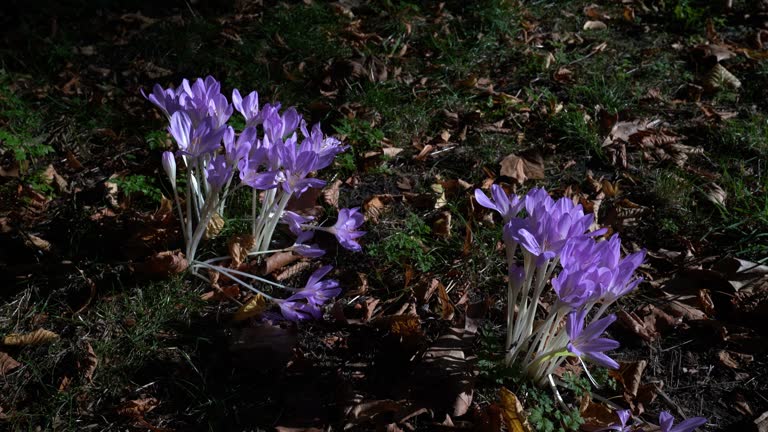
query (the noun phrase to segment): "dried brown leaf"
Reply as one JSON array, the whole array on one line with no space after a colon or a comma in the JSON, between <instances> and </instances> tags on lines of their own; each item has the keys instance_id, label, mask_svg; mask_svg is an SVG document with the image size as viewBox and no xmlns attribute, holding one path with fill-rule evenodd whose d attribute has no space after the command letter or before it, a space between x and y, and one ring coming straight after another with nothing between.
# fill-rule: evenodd
<instances>
[{"instance_id":1,"label":"dried brown leaf","mask_svg":"<svg viewBox=\"0 0 768 432\"><path fill-rule=\"evenodd\" d=\"M146 399L131 400L124 403L119 407L117 409L117 414L133 418L143 418L144 414L148 413L154 409L159 405L159 401L154 398L144 398Z\"/></svg>"},{"instance_id":2,"label":"dried brown leaf","mask_svg":"<svg viewBox=\"0 0 768 432\"><path fill-rule=\"evenodd\" d=\"M322 190L322 196L324 201L329 205L330 205L338 210L340 186L344 183L339 179L338 179L332 183Z\"/></svg>"},{"instance_id":3,"label":"dried brown leaf","mask_svg":"<svg viewBox=\"0 0 768 432\"><path fill-rule=\"evenodd\" d=\"M442 238L449 238L451 235L451 228L452 216L449 211L444 211L439 213L432 223L432 232L436 235Z\"/></svg>"},{"instance_id":4,"label":"dried brown leaf","mask_svg":"<svg viewBox=\"0 0 768 432\"><path fill-rule=\"evenodd\" d=\"M244 234L242 235L236 235L231 237L228 241L228 247L229 255L232 259L231 268L237 268L248 259L248 254L256 245L256 238L249 234Z\"/></svg>"},{"instance_id":5,"label":"dried brown leaf","mask_svg":"<svg viewBox=\"0 0 768 432\"><path fill-rule=\"evenodd\" d=\"M225 224L225 220L218 213L214 213L207 225L205 232L202 239L209 240L216 237L223 229Z\"/></svg>"},{"instance_id":6,"label":"dried brown leaf","mask_svg":"<svg viewBox=\"0 0 768 432\"><path fill-rule=\"evenodd\" d=\"M269 256L265 261L261 268L260 273L263 275L269 275L296 261L300 260L302 257L289 251L287 252L280 252Z\"/></svg>"},{"instance_id":7,"label":"dried brown leaf","mask_svg":"<svg viewBox=\"0 0 768 432\"><path fill-rule=\"evenodd\" d=\"M445 287L442 283L438 282L437 287L438 298L441 306L441 319L446 320L451 320L454 315L454 307L448 295Z\"/></svg>"},{"instance_id":8,"label":"dried brown leaf","mask_svg":"<svg viewBox=\"0 0 768 432\"><path fill-rule=\"evenodd\" d=\"M608 27L604 22L595 20L591 20L584 23L583 30L603 30L608 28Z\"/></svg>"},{"instance_id":9,"label":"dried brown leaf","mask_svg":"<svg viewBox=\"0 0 768 432\"><path fill-rule=\"evenodd\" d=\"M83 377L86 381L91 382L93 381L93 375L98 365L98 358L95 353L90 343L86 342L86 352L79 366L82 370Z\"/></svg>"},{"instance_id":10,"label":"dried brown leaf","mask_svg":"<svg viewBox=\"0 0 768 432\"><path fill-rule=\"evenodd\" d=\"M155 254L145 262L136 266L136 271L147 276L164 278L173 275L182 273L187 269L188 263L183 253L179 250L173 251L166 251Z\"/></svg>"},{"instance_id":11,"label":"dried brown leaf","mask_svg":"<svg viewBox=\"0 0 768 432\"><path fill-rule=\"evenodd\" d=\"M501 409L501 414L508 431L513 432L531 432L531 429L524 411L522 405L514 393L504 387L499 390L498 396L499 398L499 405Z\"/></svg>"},{"instance_id":12,"label":"dried brown leaf","mask_svg":"<svg viewBox=\"0 0 768 432\"><path fill-rule=\"evenodd\" d=\"M716 64L708 74L704 84L709 91L717 91L723 89L727 89L736 90L740 88L742 84L740 80L723 66L720 64Z\"/></svg>"},{"instance_id":13,"label":"dried brown leaf","mask_svg":"<svg viewBox=\"0 0 768 432\"><path fill-rule=\"evenodd\" d=\"M500 175L515 179L519 184L523 184L526 179L544 179L544 165L543 158L538 153L519 155L509 155L501 161Z\"/></svg>"},{"instance_id":14,"label":"dried brown leaf","mask_svg":"<svg viewBox=\"0 0 768 432\"><path fill-rule=\"evenodd\" d=\"M36 345L50 343L59 339L59 335L51 331L43 329L39 329L30 333L20 334L10 334L4 337L3 342L4 345L15 346Z\"/></svg>"},{"instance_id":15,"label":"dried brown leaf","mask_svg":"<svg viewBox=\"0 0 768 432\"><path fill-rule=\"evenodd\" d=\"M236 321L242 321L261 314L268 306L266 299L260 294L256 294L247 302L242 306L239 309L235 314L233 318Z\"/></svg>"},{"instance_id":16,"label":"dried brown leaf","mask_svg":"<svg viewBox=\"0 0 768 432\"><path fill-rule=\"evenodd\" d=\"M0 377L5 377L6 374L12 371L22 365L6 353L0 351Z\"/></svg>"}]
</instances>

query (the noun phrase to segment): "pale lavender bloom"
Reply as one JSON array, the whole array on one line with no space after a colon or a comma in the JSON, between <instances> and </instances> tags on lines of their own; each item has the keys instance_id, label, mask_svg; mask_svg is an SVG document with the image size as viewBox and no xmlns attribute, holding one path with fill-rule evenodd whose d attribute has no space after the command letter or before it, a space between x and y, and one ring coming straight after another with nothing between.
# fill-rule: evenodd
<instances>
[{"instance_id":1,"label":"pale lavender bloom","mask_svg":"<svg viewBox=\"0 0 768 432\"><path fill-rule=\"evenodd\" d=\"M256 140L257 130L253 127L246 127L235 140L235 133L233 127L227 127L223 137L226 158L229 164L235 166L235 165L239 166L241 161L249 155L252 147Z\"/></svg>"},{"instance_id":2,"label":"pale lavender bloom","mask_svg":"<svg viewBox=\"0 0 768 432\"><path fill-rule=\"evenodd\" d=\"M318 156L315 152L309 151L298 151L295 142L295 133L294 136L287 140L285 145L278 147L278 151L282 164L283 170L275 175L275 180L286 192L299 196L309 188L322 188L326 183L325 181L307 176L318 168Z\"/></svg>"},{"instance_id":3,"label":"pale lavender bloom","mask_svg":"<svg viewBox=\"0 0 768 432\"><path fill-rule=\"evenodd\" d=\"M606 431L631 432L631 426L627 424L631 416L630 410L621 410L617 412L619 418L620 424L615 424L598 430L598 432Z\"/></svg>"},{"instance_id":4,"label":"pale lavender bloom","mask_svg":"<svg viewBox=\"0 0 768 432\"><path fill-rule=\"evenodd\" d=\"M205 172L208 183L215 189L221 189L228 181L232 173L232 166L228 164L225 155L218 155L211 159L211 160L206 168Z\"/></svg>"},{"instance_id":5,"label":"pale lavender bloom","mask_svg":"<svg viewBox=\"0 0 768 432\"><path fill-rule=\"evenodd\" d=\"M299 236L305 231L303 225L315 219L312 217L305 217L294 212L290 211L284 211L280 218L281 222L287 224L291 232L295 235Z\"/></svg>"},{"instance_id":6,"label":"pale lavender bloom","mask_svg":"<svg viewBox=\"0 0 768 432\"><path fill-rule=\"evenodd\" d=\"M555 202L547 194L543 189L533 189L526 196L524 200L528 216L524 218L512 218L504 228L510 232L506 234L534 256L538 257L540 262L551 259L557 256L570 238L583 235L591 225L593 218L592 214L585 215L580 205L575 205L568 198L562 198Z\"/></svg>"},{"instance_id":7,"label":"pale lavender bloom","mask_svg":"<svg viewBox=\"0 0 768 432\"><path fill-rule=\"evenodd\" d=\"M162 165L168 177L171 182L174 192L176 189L176 165L175 158L172 152L168 151L165 151L162 156Z\"/></svg>"},{"instance_id":8,"label":"pale lavender bloom","mask_svg":"<svg viewBox=\"0 0 768 432\"><path fill-rule=\"evenodd\" d=\"M613 235L608 241L595 241L590 235L572 237L567 241L560 254L560 262L566 271L574 273L579 272L588 273L595 283L596 298L604 302L612 302L634 289L641 282L642 278L633 279L635 271L644 259L645 251L636 252L621 260L621 242L618 235Z\"/></svg>"},{"instance_id":9,"label":"pale lavender bloom","mask_svg":"<svg viewBox=\"0 0 768 432\"><path fill-rule=\"evenodd\" d=\"M558 302L562 305L566 305L572 309L576 309L580 308L596 295L596 284L593 278L595 271L590 272L580 271L571 271L567 269L563 269L558 276L552 280L552 285L554 290L558 297ZM611 277L609 272L608 277Z\"/></svg>"},{"instance_id":10,"label":"pale lavender bloom","mask_svg":"<svg viewBox=\"0 0 768 432\"><path fill-rule=\"evenodd\" d=\"M337 280L329 279L321 282L321 279L331 271L333 266L327 265L320 268L313 273L308 280L304 288L292 297L299 298L306 298L308 303L316 306L320 306L324 304L329 300L337 296L341 291Z\"/></svg>"},{"instance_id":11,"label":"pale lavender bloom","mask_svg":"<svg viewBox=\"0 0 768 432\"><path fill-rule=\"evenodd\" d=\"M249 94L244 98L243 98L238 90L234 88L232 95L232 101L235 109L243 115L247 126L255 126L260 123L259 112L259 99L258 94L255 90Z\"/></svg>"},{"instance_id":12,"label":"pale lavender bloom","mask_svg":"<svg viewBox=\"0 0 768 432\"><path fill-rule=\"evenodd\" d=\"M284 318L291 321L299 321L311 319L317 319L322 316L322 312L318 306L306 302L304 297L297 297L295 295L279 302L278 305Z\"/></svg>"},{"instance_id":13,"label":"pale lavender bloom","mask_svg":"<svg viewBox=\"0 0 768 432\"><path fill-rule=\"evenodd\" d=\"M180 153L196 158L204 154L216 151L220 146L222 138L226 131L224 128L214 128L211 119L207 119L200 124L194 127L191 119L186 111L178 111L171 116L169 131L176 141L179 147Z\"/></svg>"},{"instance_id":14,"label":"pale lavender bloom","mask_svg":"<svg viewBox=\"0 0 768 432\"><path fill-rule=\"evenodd\" d=\"M301 120L301 117L294 107L289 108L281 115L277 112L278 105L273 109L269 109L266 105L262 111L263 126L265 135L268 136L271 141L275 142L283 140L294 133Z\"/></svg>"},{"instance_id":15,"label":"pale lavender bloom","mask_svg":"<svg viewBox=\"0 0 768 432\"><path fill-rule=\"evenodd\" d=\"M579 357L586 358L599 365L613 369L619 369L619 364L607 356L603 352L615 349L619 347L619 343L615 340L599 337L616 319L616 315L611 315L591 323L585 329L584 322L587 312L586 308L581 310L572 312L567 316L566 329L570 341L566 347L569 351Z\"/></svg>"},{"instance_id":16,"label":"pale lavender bloom","mask_svg":"<svg viewBox=\"0 0 768 432\"><path fill-rule=\"evenodd\" d=\"M166 117L170 118L171 115L182 108L179 102L179 95L174 89L163 89L159 84L155 84L152 93L147 95L142 88L140 93L147 99L163 111Z\"/></svg>"},{"instance_id":17,"label":"pale lavender bloom","mask_svg":"<svg viewBox=\"0 0 768 432\"><path fill-rule=\"evenodd\" d=\"M602 297L604 302L612 302L635 289L643 280L643 277L633 278L636 270L642 263L645 257L646 251L644 249L627 256L620 262L613 272L613 279L602 289L603 293Z\"/></svg>"},{"instance_id":18,"label":"pale lavender bloom","mask_svg":"<svg viewBox=\"0 0 768 432\"><path fill-rule=\"evenodd\" d=\"M301 130L305 137L300 146L299 152L313 152L318 155L318 160L315 166L315 170L323 169L332 163L336 155L346 150L349 146L344 146L340 141L332 137L325 137L322 132L319 122L313 126L311 133L307 131L305 122L302 119L301 126Z\"/></svg>"},{"instance_id":19,"label":"pale lavender bloom","mask_svg":"<svg viewBox=\"0 0 768 432\"><path fill-rule=\"evenodd\" d=\"M302 256L310 258L316 258L325 255L326 251L322 249L316 244L307 244L306 242L312 238L314 233L312 231L308 231L300 234L297 238L292 248L294 252Z\"/></svg>"},{"instance_id":20,"label":"pale lavender bloom","mask_svg":"<svg viewBox=\"0 0 768 432\"><path fill-rule=\"evenodd\" d=\"M474 193L476 201L482 206L489 209L497 211L501 215L504 222L506 223L520 212L525 203L520 197L514 194L507 194L501 186L495 184L491 186L491 192L492 200L487 197L481 189L476 189Z\"/></svg>"},{"instance_id":21,"label":"pale lavender bloom","mask_svg":"<svg viewBox=\"0 0 768 432\"><path fill-rule=\"evenodd\" d=\"M179 93L179 103L188 113L192 122L195 127L207 119L211 119L213 128L219 129L232 113L232 107L227 103L226 99L220 92L221 84L212 77L209 76L204 79L198 78L194 83L190 84L189 80L183 79ZM225 118L224 122L220 121Z\"/></svg>"},{"instance_id":22,"label":"pale lavender bloom","mask_svg":"<svg viewBox=\"0 0 768 432\"><path fill-rule=\"evenodd\" d=\"M659 417L659 421L661 429L661 432L692 432L698 427L707 423L707 419L702 417L696 417L687 419L681 422L677 426L673 426L674 418L668 411L662 411Z\"/></svg>"},{"instance_id":23,"label":"pale lavender bloom","mask_svg":"<svg viewBox=\"0 0 768 432\"><path fill-rule=\"evenodd\" d=\"M349 209L340 209L337 223L333 226L325 230L335 235L340 244L345 248L352 251L359 252L362 248L356 239L364 235L365 231L356 231L364 222L364 217L359 208Z\"/></svg>"},{"instance_id":24,"label":"pale lavender bloom","mask_svg":"<svg viewBox=\"0 0 768 432\"><path fill-rule=\"evenodd\" d=\"M208 102L208 116L215 121L213 123L216 128L223 127L232 115L233 111L233 107L229 103L224 95L219 94L212 97Z\"/></svg>"}]
</instances>

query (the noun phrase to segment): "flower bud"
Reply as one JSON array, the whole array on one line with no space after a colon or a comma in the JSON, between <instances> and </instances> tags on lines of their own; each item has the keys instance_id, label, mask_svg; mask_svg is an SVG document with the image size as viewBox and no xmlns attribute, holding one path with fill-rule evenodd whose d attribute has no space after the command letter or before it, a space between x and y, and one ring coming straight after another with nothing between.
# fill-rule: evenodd
<instances>
[{"instance_id":1,"label":"flower bud","mask_svg":"<svg viewBox=\"0 0 768 432\"><path fill-rule=\"evenodd\" d=\"M171 151L165 151L162 156L162 165L171 182L173 190L176 191L176 166L175 157Z\"/></svg>"}]
</instances>

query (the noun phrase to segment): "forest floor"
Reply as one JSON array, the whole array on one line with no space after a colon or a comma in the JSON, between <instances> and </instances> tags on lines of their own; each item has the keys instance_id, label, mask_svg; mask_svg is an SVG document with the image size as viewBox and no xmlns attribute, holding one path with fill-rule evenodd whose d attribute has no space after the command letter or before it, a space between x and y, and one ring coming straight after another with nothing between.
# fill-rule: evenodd
<instances>
[{"instance_id":1,"label":"forest floor","mask_svg":"<svg viewBox=\"0 0 768 432\"><path fill-rule=\"evenodd\" d=\"M516 412L498 393L503 386L516 394L533 431L588 429L614 422L614 410L628 407L641 420L656 424L659 412L708 417L707 431L764 431L768 426L768 262L768 2L739 0L437 1L360 0L284 2L265 0L170 2L9 1L0 20L0 421L1 430L209 430L214 431L427 430L495 432L504 427L499 412ZM222 82L224 92L258 90L261 102L281 101L352 146L323 176L332 185L311 204L332 217L339 207L362 207L367 217L361 254L335 249L324 258L345 289L321 321L300 324L232 319L239 306L183 273L161 278L148 263L154 254L183 247L177 221L162 200L170 190L160 163L161 152L173 148L164 117L139 91L210 75ZM500 224L475 204L471 192L498 183L521 194L536 185L579 202L600 224L621 235L626 252L647 248L641 287L613 308L620 318L608 332L623 345L612 355L623 364L619 373L592 371L601 386L592 389L577 365L568 365L560 391L569 410L558 407L551 390L534 388L501 366L505 275ZM225 252L227 238L247 229L248 195L235 196L223 230L204 250ZM276 278L306 275L310 263L299 262L273 271Z\"/></svg>"}]
</instances>

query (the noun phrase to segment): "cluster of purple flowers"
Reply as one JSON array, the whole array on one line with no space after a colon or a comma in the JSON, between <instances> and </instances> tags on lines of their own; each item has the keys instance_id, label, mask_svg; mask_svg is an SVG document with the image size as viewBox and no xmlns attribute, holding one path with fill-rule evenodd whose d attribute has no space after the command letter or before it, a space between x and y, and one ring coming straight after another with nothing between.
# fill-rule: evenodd
<instances>
[{"instance_id":1,"label":"cluster of purple flowers","mask_svg":"<svg viewBox=\"0 0 768 432\"><path fill-rule=\"evenodd\" d=\"M707 419L702 417L694 417L685 420L674 426L674 418L668 411L662 411L659 416L659 424L661 432L691 432L707 423ZM629 410L622 410L617 412L620 422L599 431L616 431L621 432L642 431L642 428L635 428L628 423L631 418L631 414Z\"/></svg>"},{"instance_id":2,"label":"cluster of purple flowers","mask_svg":"<svg viewBox=\"0 0 768 432\"><path fill-rule=\"evenodd\" d=\"M541 383L561 362L564 357L571 356L613 369L620 366L605 353L620 347L617 341L603 337L603 333L616 319L615 315L603 316L610 305L636 288L642 279L633 275L645 258L645 249L622 257L621 241L617 233L604 241L599 238L606 233L605 229L590 231L594 222L593 215L584 213L583 208L565 197L554 201L544 189L532 189L524 197L508 194L499 185L492 185L490 199L479 189L475 191L476 201L482 206L499 213L504 223L503 236L509 269L506 348L508 365L516 361L535 382ZM699 417L686 420L674 427L672 415L663 411L659 419L662 432L689 432L707 422ZM539 312L540 299L550 281L556 300L545 314L544 323L534 328L534 321ZM629 431L629 411L621 411L619 415L621 423L605 430Z\"/></svg>"},{"instance_id":3,"label":"cluster of purple flowers","mask_svg":"<svg viewBox=\"0 0 768 432\"><path fill-rule=\"evenodd\" d=\"M605 230L589 231L594 221L592 214L585 214L581 206L564 197L554 201L544 189L533 189L524 196L508 195L498 184L491 188L491 200L480 189L474 192L478 203L499 213L504 221L503 233L510 272L508 291L509 300L508 315L507 359L509 363L522 359L522 365L534 379L540 380L552 371L564 356L575 356L613 369L619 365L604 353L618 347L618 343L600 336L615 319L614 315L601 318L608 306L637 286L642 279L632 276L644 259L645 251L640 251L622 258L620 240L617 234L606 240L599 240L598 236L605 234ZM534 320L539 310L539 303L550 279L557 300L549 310L543 325L534 330ZM522 254L522 266L518 259L517 250ZM553 277L556 269L560 272Z\"/></svg>"},{"instance_id":4,"label":"cluster of purple flowers","mask_svg":"<svg viewBox=\"0 0 768 432\"><path fill-rule=\"evenodd\" d=\"M322 188L327 182L314 177L316 172L331 165L336 156L348 148L338 140L324 135L319 124L309 127L295 108L281 109L281 103L259 105L259 97L255 91L243 97L237 89L233 90L230 102L221 91L221 84L210 76L193 82L184 79L178 88L165 88L155 84L152 93L143 95L163 112L169 121L168 130L178 145L178 151L163 153L162 165L170 180L186 244L186 255L193 270L204 268L220 271L259 293L265 294L241 279L250 278L276 286L280 284L211 264L225 258L219 257L203 262L195 260L197 249L212 217L225 211L227 195L237 172L241 185L253 188L252 233L256 243L252 255L271 253L273 234L278 223L286 223L297 237L293 246L279 250L290 250L308 257L316 257L324 254L323 250L310 242L314 230L323 230L335 235L343 247L355 251L362 250L356 239L365 234L357 229L365 222L358 209L341 209L336 224L331 227L322 227L310 224L311 220L285 210L291 198L299 196L311 188ZM339 292L335 281L318 282L331 268L324 267L311 277L308 286L284 300L264 295L278 303L285 317L292 320L318 316L320 305ZM186 191L177 190L177 157L186 171ZM228 122L235 111L242 115L246 126L238 133Z\"/></svg>"}]
</instances>

